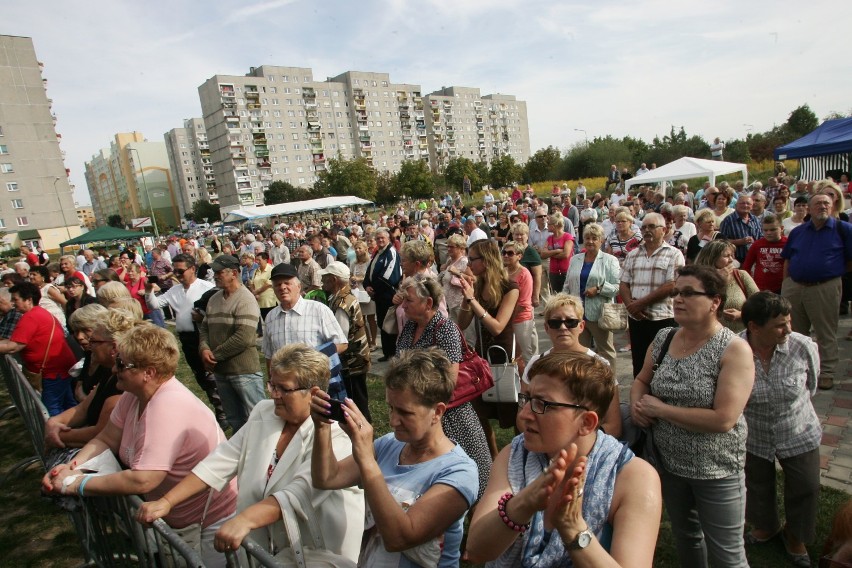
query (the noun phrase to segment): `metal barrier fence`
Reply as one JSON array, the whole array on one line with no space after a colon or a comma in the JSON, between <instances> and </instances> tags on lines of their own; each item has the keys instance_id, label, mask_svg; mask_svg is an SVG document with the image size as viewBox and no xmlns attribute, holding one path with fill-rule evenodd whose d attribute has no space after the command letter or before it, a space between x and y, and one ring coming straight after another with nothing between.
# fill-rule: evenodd
<instances>
[{"instance_id":1,"label":"metal barrier fence","mask_svg":"<svg viewBox=\"0 0 852 568\"><path fill-rule=\"evenodd\" d=\"M231 552L227 553L228 563L229 567L236 568L275 568L281 565L264 549L249 537L246 537L242 543L240 552Z\"/></svg>"},{"instance_id":2,"label":"metal barrier fence","mask_svg":"<svg viewBox=\"0 0 852 568\"><path fill-rule=\"evenodd\" d=\"M80 500L81 506L68 513L82 546L87 565L107 568L132 567L156 568L171 567L203 568L204 564L198 553L161 519L145 527L134 519L142 501L138 496L116 496L112 497L87 497ZM36 455L15 464L0 482L0 487L7 478L34 463L41 463L44 471L45 456L44 441L45 423L49 416L38 394L23 375L15 360L8 356L0 358L0 369L14 405L0 411L0 419L15 409L21 417L34 447Z\"/></svg>"}]
</instances>

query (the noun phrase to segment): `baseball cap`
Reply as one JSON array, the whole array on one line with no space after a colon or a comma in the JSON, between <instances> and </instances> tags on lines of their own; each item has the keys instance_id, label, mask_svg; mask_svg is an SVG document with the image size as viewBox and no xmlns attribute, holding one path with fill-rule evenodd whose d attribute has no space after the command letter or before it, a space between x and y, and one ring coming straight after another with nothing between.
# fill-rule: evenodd
<instances>
[{"instance_id":1,"label":"baseball cap","mask_svg":"<svg viewBox=\"0 0 852 568\"><path fill-rule=\"evenodd\" d=\"M329 263L326 268L319 271L319 275L321 276L329 274L342 279L347 280L350 278L350 270L345 264L339 261L334 261Z\"/></svg>"},{"instance_id":2,"label":"baseball cap","mask_svg":"<svg viewBox=\"0 0 852 568\"><path fill-rule=\"evenodd\" d=\"M220 255L214 259L211 265L212 270L215 272L225 269L240 269L240 262L235 256L231 255Z\"/></svg>"},{"instance_id":3,"label":"baseball cap","mask_svg":"<svg viewBox=\"0 0 852 568\"><path fill-rule=\"evenodd\" d=\"M279 278L291 278L298 277L298 271L293 265L286 263L281 263L275 266L272 270L270 278L272 279Z\"/></svg>"}]
</instances>

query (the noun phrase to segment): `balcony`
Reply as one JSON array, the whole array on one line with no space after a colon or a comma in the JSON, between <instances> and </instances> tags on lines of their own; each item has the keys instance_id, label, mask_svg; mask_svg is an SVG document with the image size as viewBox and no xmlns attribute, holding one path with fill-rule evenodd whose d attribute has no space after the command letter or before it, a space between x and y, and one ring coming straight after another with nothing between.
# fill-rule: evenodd
<instances>
[{"instance_id":1,"label":"balcony","mask_svg":"<svg viewBox=\"0 0 852 568\"><path fill-rule=\"evenodd\" d=\"M324 154L313 155L313 163L316 164L325 163L325 158Z\"/></svg>"},{"instance_id":2,"label":"balcony","mask_svg":"<svg viewBox=\"0 0 852 568\"><path fill-rule=\"evenodd\" d=\"M272 181L273 177L271 174L260 174L259 178L261 182L268 182Z\"/></svg>"},{"instance_id":3,"label":"balcony","mask_svg":"<svg viewBox=\"0 0 852 568\"><path fill-rule=\"evenodd\" d=\"M368 134L364 135L364 134L360 135L359 136L359 141L362 142L369 142L371 138L370 137Z\"/></svg>"},{"instance_id":4,"label":"balcony","mask_svg":"<svg viewBox=\"0 0 852 568\"><path fill-rule=\"evenodd\" d=\"M258 103L247 103L247 105L246 105L248 110L257 110L261 108L261 105Z\"/></svg>"},{"instance_id":5,"label":"balcony","mask_svg":"<svg viewBox=\"0 0 852 568\"><path fill-rule=\"evenodd\" d=\"M304 98L314 98L316 97L316 93L314 88L310 87L304 87L302 90L302 94Z\"/></svg>"},{"instance_id":6,"label":"balcony","mask_svg":"<svg viewBox=\"0 0 852 568\"><path fill-rule=\"evenodd\" d=\"M260 168L265 168L263 169L271 168L271 163L267 160L258 160L256 165Z\"/></svg>"},{"instance_id":7,"label":"balcony","mask_svg":"<svg viewBox=\"0 0 852 568\"><path fill-rule=\"evenodd\" d=\"M359 123L358 127L360 132L364 132L368 131L368 126L365 124L361 124Z\"/></svg>"},{"instance_id":8,"label":"balcony","mask_svg":"<svg viewBox=\"0 0 852 568\"><path fill-rule=\"evenodd\" d=\"M266 158L269 156L269 152L268 148L264 146L265 147L257 147L255 150L255 156L258 158Z\"/></svg>"},{"instance_id":9,"label":"balcony","mask_svg":"<svg viewBox=\"0 0 852 568\"><path fill-rule=\"evenodd\" d=\"M308 121L307 123L307 127L309 131L317 131L321 129L321 123L318 121Z\"/></svg>"}]
</instances>

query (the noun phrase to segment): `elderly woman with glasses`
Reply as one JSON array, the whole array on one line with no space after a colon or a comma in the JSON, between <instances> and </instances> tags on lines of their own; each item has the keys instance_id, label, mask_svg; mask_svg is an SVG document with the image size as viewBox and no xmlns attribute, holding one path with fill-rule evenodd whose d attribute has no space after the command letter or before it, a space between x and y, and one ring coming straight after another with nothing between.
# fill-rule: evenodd
<instances>
[{"instance_id":1,"label":"elderly woman with glasses","mask_svg":"<svg viewBox=\"0 0 852 568\"><path fill-rule=\"evenodd\" d=\"M272 356L268 389L272 399L259 402L253 409L247 422L232 438L223 442L205 458L176 486L156 501L144 504L138 514L139 521L148 523L165 516L189 498L207 492L211 487L219 491L236 478L239 485L236 516L223 525L214 538L218 550L236 550L247 535L273 554L290 545L282 521L282 511L297 506L311 509L319 524L328 550L357 562L360 545L364 510L363 491L356 487L333 490L323 490L312 487L311 473L315 427L310 417L310 390L314 387L327 390L330 375L328 358L306 344L293 344L282 347ZM338 424L331 424L331 443L335 455L342 459L352 454L352 444Z\"/></svg>"},{"instance_id":2,"label":"elderly woman with glasses","mask_svg":"<svg viewBox=\"0 0 852 568\"><path fill-rule=\"evenodd\" d=\"M458 375L458 367L463 358L461 331L455 323L442 314L437 308L442 299L443 290L436 280L428 278L422 279L411 277L403 281L399 291L404 295L403 307L408 321L401 330L397 344L397 357L412 349L424 349L435 345L442 350L450 362L450 372L454 382ZM476 463L479 472L480 492L484 490L492 464L492 460L483 430L475 410L470 402L446 408L442 418L444 432L451 439L457 442Z\"/></svg>"},{"instance_id":3,"label":"elderly woman with glasses","mask_svg":"<svg viewBox=\"0 0 852 568\"><path fill-rule=\"evenodd\" d=\"M212 412L174 376L180 358L177 340L171 332L143 321L117 337L115 361L116 386L123 391L105 427L80 450L73 463L56 466L47 472L41 483L45 491L64 494L91 495L142 495L144 500L157 500L170 491L225 438ZM234 514L237 495L236 482L224 483L220 491L199 494L175 507L163 518L173 529L181 529L187 540L196 540L206 566L225 567L225 556L213 551L213 536L224 521ZM116 455L124 469L116 473L97 476L80 473L75 467L103 453Z\"/></svg>"},{"instance_id":4,"label":"elderly woman with glasses","mask_svg":"<svg viewBox=\"0 0 852 568\"><path fill-rule=\"evenodd\" d=\"M316 423L312 476L314 487L336 489L358 485L363 487L369 511L366 521L359 566L459 566L464 516L476 500L478 489L476 467L460 446L445 434L442 419L455 386L450 362L438 346L424 349L412 349L393 359L385 376L385 390L393 432L374 440L374 430L351 400L345 401L340 424L352 440L353 454L342 459L331 450L331 403L321 389L313 388L312 415Z\"/></svg>"},{"instance_id":5,"label":"elderly woman with glasses","mask_svg":"<svg viewBox=\"0 0 852 568\"><path fill-rule=\"evenodd\" d=\"M651 567L661 515L660 483L655 470L617 440L597 427L617 393L611 367L598 358L575 352L560 352L541 357L529 367L530 386L519 396L518 426L521 433L497 457L486 492L474 512L467 542L467 556L471 562L491 561L488 565L497 568L523 566L550 568L565 566L622 566Z\"/></svg>"},{"instance_id":6,"label":"elderly woman with glasses","mask_svg":"<svg viewBox=\"0 0 852 568\"><path fill-rule=\"evenodd\" d=\"M718 318L724 304L726 284L717 270L708 266L689 265L680 269L672 290L674 318L679 327L660 330L647 351L643 366L633 383L630 395L632 419L638 426L651 427L666 508L672 525L680 566L707 567L709 556L714 566L748 567L744 546L745 507L746 503L745 474L747 426L743 411L751 393L755 375L752 352L747 343L721 324Z\"/></svg>"}]
</instances>

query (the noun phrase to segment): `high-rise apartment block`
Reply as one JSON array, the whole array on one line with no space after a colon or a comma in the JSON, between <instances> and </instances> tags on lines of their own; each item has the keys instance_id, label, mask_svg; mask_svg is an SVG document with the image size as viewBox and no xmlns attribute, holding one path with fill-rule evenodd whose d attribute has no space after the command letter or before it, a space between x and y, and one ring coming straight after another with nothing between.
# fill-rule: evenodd
<instances>
[{"instance_id":1,"label":"high-rise apartment block","mask_svg":"<svg viewBox=\"0 0 852 568\"><path fill-rule=\"evenodd\" d=\"M132 220L151 216L155 213L164 225L179 226L181 214L178 197L174 187L165 142L148 142L140 132L117 133L109 148L103 148L85 164L86 179L98 225L107 224L110 216L119 215L124 225L132 225Z\"/></svg>"},{"instance_id":2,"label":"high-rise apartment block","mask_svg":"<svg viewBox=\"0 0 852 568\"><path fill-rule=\"evenodd\" d=\"M363 158L377 170L398 171L405 160L418 159L428 162L433 171L440 172L452 158L463 157L476 161L490 162L493 158L508 154L521 164L529 158L530 150L526 104L508 95L480 95L478 88L448 87L424 96L419 85L390 83L389 74L350 71L323 81L315 81L310 68L265 66L250 69L246 76L213 76L198 88L219 204L225 210L263 203L263 191L272 181L281 180L302 187L311 186L326 167L328 158Z\"/></svg>"},{"instance_id":3,"label":"high-rise apartment block","mask_svg":"<svg viewBox=\"0 0 852 568\"><path fill-rule=\"evenodd\" d=\"M2 242L5 247L27 244L51 250L58 249L60 243L80 234L71 187L59 144L61 137L56 131L56 119L51 110L51 101L46 95L47 82L42 76L43 65L37 60L32 38L0 35L0 193L0 231L7 233Z\"/></svg>"},{"instance_id":4,"label":"high-rise apartment block","mask_svg":"<svg viewBox=\"0 0 852 568\"><path fill-rule=\"evenodd\" d=\"M177 192L181 216L192 211L193 205L200 200L205 200L217 205L218 197L209 146L203 120L199 118L185 119L183 128L172 129L164 135L171 172Z\"/></svg>"}]
</instances>

